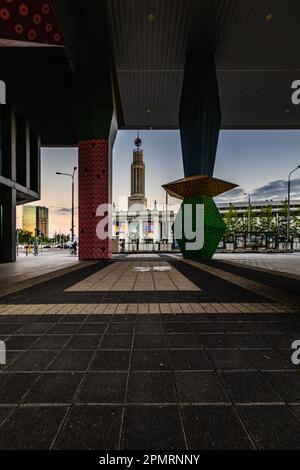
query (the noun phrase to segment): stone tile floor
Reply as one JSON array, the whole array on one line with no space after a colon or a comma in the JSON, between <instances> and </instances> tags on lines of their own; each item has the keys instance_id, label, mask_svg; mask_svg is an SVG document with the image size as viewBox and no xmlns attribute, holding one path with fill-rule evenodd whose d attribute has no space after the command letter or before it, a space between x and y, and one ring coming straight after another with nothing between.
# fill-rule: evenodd
<instances>
[{"instance_id":1,"label":"stone tile floor","mask_svg":"<svg viewBox=\"0 0 300 470\"><path fill-rule=\"evenodd\" d=\"M299 281L214 261L195 266L171 259L167 262L199 290L193 291L140 291L134 292L114 291L68 291L71 287L104 270L111 263L100 262L44 280L36 286L25 287L0 298L0 337L7 346L7 364L0 366L0 449L147 449L151 450L212 449L300 449L300 370L291 361L293 340L300 340Z\"/></svg>"},{"instance_id":2,"label":"stone tile floor","mask_svg":"<svg viewBox=\"0 0 300 470\"><path fill-rule=\"evenodd\" d=\"M0 369L0 449L169 449L291 449L300 448L300 369L291 363L291 343L300 336L300 316L293 314L193 314L102 315L0 315L0 337L6 341L8 363Z\"/></svg>"}]
</instances>

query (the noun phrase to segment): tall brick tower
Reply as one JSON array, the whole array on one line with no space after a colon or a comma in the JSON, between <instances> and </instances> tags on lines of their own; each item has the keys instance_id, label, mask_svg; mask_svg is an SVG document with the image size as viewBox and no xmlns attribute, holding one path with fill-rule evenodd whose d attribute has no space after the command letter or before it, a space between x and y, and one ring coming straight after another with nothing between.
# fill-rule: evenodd
<instances>
[{"instance_id":1,"label":"tall brick tower","mask_svg":"<svg viewBox=\"0 0 300 470\"><path fill-rule=\"evenodd\" d=\"M128 199L128 210L135 210L139 211L147 209L147 200L145 196L145 165L143 159L142 141L138 135L135 141L136 147L133 152L133 162L131 166L131 195Z\"/></svg>"}]
</instances>

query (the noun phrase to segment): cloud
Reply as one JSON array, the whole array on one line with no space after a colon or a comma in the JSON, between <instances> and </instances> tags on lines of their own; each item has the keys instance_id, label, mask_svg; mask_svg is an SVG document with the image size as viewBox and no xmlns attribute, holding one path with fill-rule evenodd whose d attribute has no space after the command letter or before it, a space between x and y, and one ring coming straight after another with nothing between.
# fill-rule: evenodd
<instances>
[{"instance_id":1,"label":"cloud","mask_svg":"<svg viewBox=\"0 0 300 470\"><path fill-rule=\"evenodd\" d=\"M55 211L57 215L67 215L71 213L71 208L63 207L56 209L56 211Z\"/></svg>"},{"instance_id":2,"label":"cloud","mask_svg":"<svg viewBox=\"0 0 300 470\"><path fill-rule=\"evenodd\" d=\"M287 198L288 190L288 185L286 180L275 180L261 187L255 189L252 193L252 198L255 200L263 200L270 199L283 200ZM292 180L291 189L291 198L299 198L300 188L300 178Z\"/></svg>"},{"instance_id":3,"label":"cloud","mask_svg":"<svg viewBox=\"0 0 300 470\"><path fill-rule=\"evenodd\" d=\"M251 194L252 201L257 201L276 200L281 201L287 198L288 188L287 180L280 179L278 180L272 181L264 185L253 190ZM245 193L246 191L242 188L238 187L221 195L216 198L216 202L223 203L236 202L245 201ZM300 178L292 179L291 186L291 199L300 199Z\"/></svg>"},{"instance_id":4,"label":"cloud","mask_svg":"<svg viewBox=\"0 0 300 470\"><path fill-rule=\"evenodd\" d=\"M225 203L238 201L245 198L244 194L245 192L245 190L243 188L239 187L237 187L215 198L216 202L220 203L224 202Z\"/></svg>"}]
</instances>

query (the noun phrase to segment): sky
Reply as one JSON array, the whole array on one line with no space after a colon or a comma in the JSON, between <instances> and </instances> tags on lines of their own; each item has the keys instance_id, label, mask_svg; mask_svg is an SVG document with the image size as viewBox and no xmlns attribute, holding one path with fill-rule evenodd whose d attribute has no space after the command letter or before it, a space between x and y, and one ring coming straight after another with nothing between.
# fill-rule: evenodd
<instances>
[{"instance_id":1,"label":"sky","mask_svg":"<svg viewBox=\"0 0 300 470\"><path fill-rule=\"evenodd\" d=\"M251 193L253 200L281 200L285 198L287 193L287 178L290 171L300 164L300 131L295 130L283 131L221 131L219 139L214 176L239 185L236 189L225 194L216 200L223 202L245 201L244 193ZM55 233L69 233L71 221L71 178L56 175L56 171L72 173L73 169L78 163L78 153L76 148L42 148L42 186L41 201L34 204L47 206L50 212L49 221L51 235ZM162 188L164 184L183 177L183 169L179 131L160 131L151 130L139 132L143 141L144 159L146 167L146 196L148 200L148 208L152 209L155 199L159 205L165 202L165 193ZM126 203L130 190L130 168L137 131L119 131L115 143L113 155L113 200L120 209L126 209ZM300 170L295 173L292 185L291 197L300 199ZM21 225L21 209L19 208L17 216L17 226ZM178 205L179 201L175 199L171 199L175 209ZM77 191L78 183L76 177L76 215L77 213Z\"/></svg>"}]
</instances>

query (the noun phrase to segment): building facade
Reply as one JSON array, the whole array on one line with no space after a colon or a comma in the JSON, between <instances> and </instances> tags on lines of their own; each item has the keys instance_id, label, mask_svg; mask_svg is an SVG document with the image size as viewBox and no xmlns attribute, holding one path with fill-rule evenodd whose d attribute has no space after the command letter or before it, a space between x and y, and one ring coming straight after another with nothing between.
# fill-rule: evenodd
<instances>
[{"instance_id":1,"label":"building facade","mask_svg":"<svg viewBox=\"0 0 300 470\"><path fill-rule=\"evenodd\" d=\"M150 251L171 249L173 242L172 226L174 222L176 214L165 205L159 208L155 200L152 210L148 209L145 191L146 184L145 164L143 160L142 140L138 136L135 142L136 147L133 153L133 161L131 167L131 194L128 198L128 211L114 210L112 219L113 223L112 231L113 241L113 252L119 251L120 246L120 242L125 242L126 251Z\"/></svg>"},{"instance_id":2,"label":"building facade","mask_svg":"<svg viewBox=\"0 0 300 470\"><path fill-rule=\"evenodd\" d=\"M37 229L37 233L47 238L49 237L49 213L48 208L45 207L26 205L23 207L22 226L23 230L30 232L35 235Z\"/></svg>"},{"instance_id":3,"label":"building facade","mask_svg":"<svg viewBox=\"0 0 300 470\"><path fill-rule=\"evenodd\" d=\"M35 201L40 199L40 137L39 133L31 123L19 109L12 103L8 97L5 104L0 104L0 262L11 262L16 260L16 206Z\"/></svg>"},{"instance_id":4,"label":"building facade","mask_svg":"<svg viewBox=\"0 0 300 470\"><path fill-rule=\"evenodd\" d=\"M251 201L252 210L258 218L261 213L262 209L268 206L272 206L272 212L274 213L274 217L282 211L282 201L273 201ZM231 203L236 209L238 215L242 217L247 213L249 207L249 203L245 202L219 203L217 201L217 205L221 214L224 216L228 211ZM290 211L291 215L300 215L300 200L291 200L290 205Z\"/></svg>"}]
</instances>

